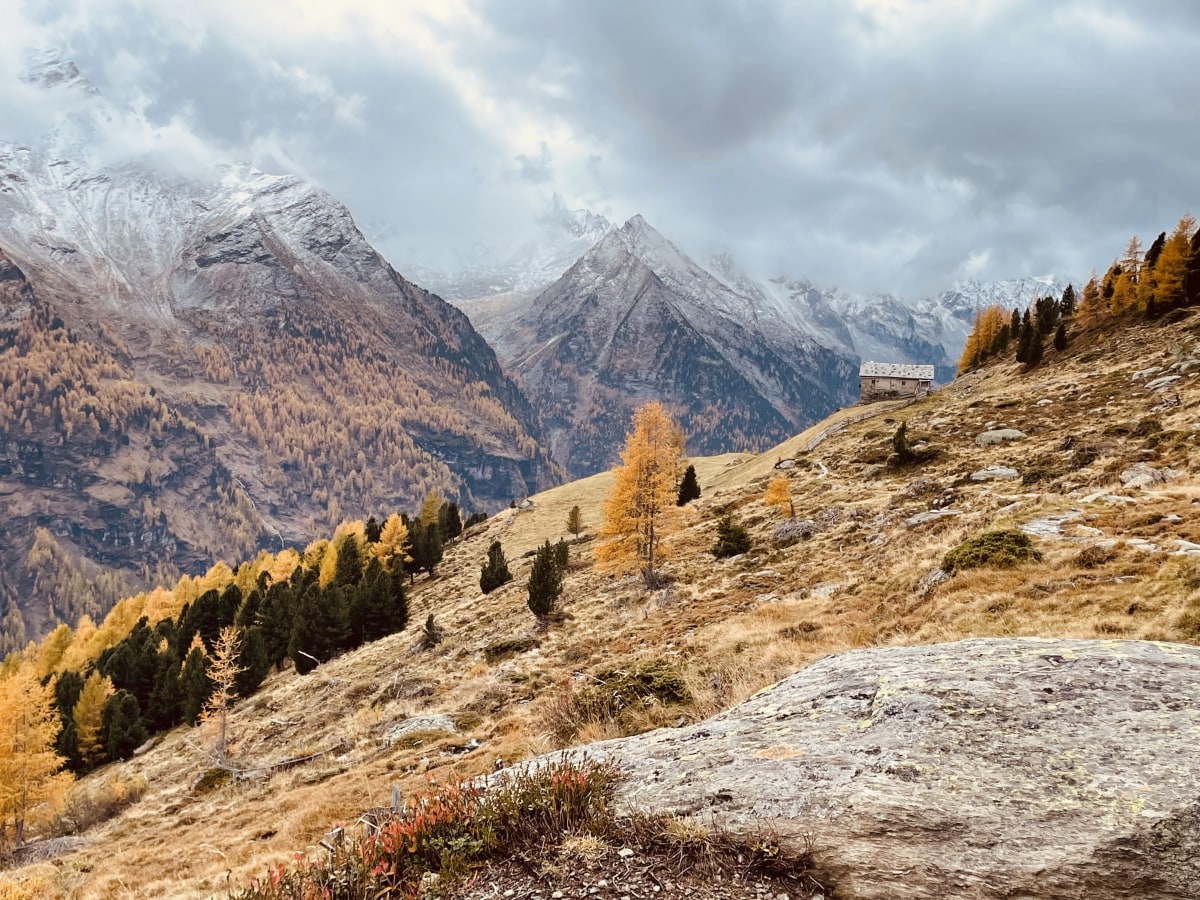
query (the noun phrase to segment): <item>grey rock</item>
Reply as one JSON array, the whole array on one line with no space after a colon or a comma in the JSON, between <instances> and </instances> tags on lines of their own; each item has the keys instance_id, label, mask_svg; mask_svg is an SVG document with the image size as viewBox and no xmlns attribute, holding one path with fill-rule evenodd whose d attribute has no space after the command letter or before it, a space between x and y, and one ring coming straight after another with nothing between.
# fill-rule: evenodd
<instances>
[{"instance_id":1,"label":"grey rock","mask_svg":"<svg viewBox=\"0 0 1200 900\"><path fill-rule=\"evenodd\" d=\"M1062 525L1076 518L1081 514L1079 510L1073 509L1067 512L1036 518L1024 523L1019 526L1019 530L1029 535L1044 538L1059 538L1064 537Z\"/></svg>"},{"instance_id":2,"label":"grey rock","mask_svg":"<svg viewBox=\"0 0 1200 900\"><path fill-rule=\"evenodd\" d=\"M862 471L862 477L865 479L870 479L886 469L886 465L877 463L875 464L869 464L865 466Z\"/></svg>"},{"instance_id":3,"label":"grey rock","mask_svg":"<svg viewBox=\"0 0 1200 900\"><path fill-rule=\"evenodd\" d=\"M988 446L1013 441L1018 441L1023 439L1027 436L1022 432L1016 429L1006 428L1001 428L983 432L976 436L975 443L979 446Z\"/></svg>"},{"instance_id":4,"label":"grey rock","mask_svg":"<svg viewBox=\"0 0 1200 900\"><path fill-rule=\"evenodd\" d=\"M1145 463L1139 462L1122 471L1119 476L1120 484L1130 488L1145 488L1163 482L1174 476L1175 472L1169 468L1158 469Z\"/></svg>"},{"instance_id":5,"label":"grey rock","mask_svg":"<svg viewBox=\"0 0 1200 900\"><path fill-rule=\"evenodd\" d=\"M417 732L430 731L438 731L450 733L458 733L452 716L441 714L430 714L413 716L391 726L385 733L383 737L384 746L387 747L406 736Z\"/></svg>"},{"instance_id":6,"label":"grey rock","mask_svg":"<svg viewBox=\"0 0 1200 900\"><path fill-rule=\"evenodd\" d=\"M796 464L796 460L793 458L782 458L774 466L775 469L785 470L794 468Z\"/></svg>"},{"instance_id":7,"label":"grey rock","mask_svg":"<svg viewBox=\"0 0 1200 900\"><path fill-rule=\"evenodd\" d=\"M1132 381L1143 381L1147 379L1151 376L1163 371L1162 366L1150 366L1134 373L1132 377Z\"/></svg>"},{"instance_id":8,"label":"grey rock","mask_svg":"<svg viewBox=\"0 0 1200 900\"><path fill-rule=\"evenodd\" d=\"M1048 398L1044 398L1037 401L1035 405L1038 407L1042 407L1047 406L1054 402Z\"/></svg>"},{"instance_id":9,"label":"grey rock","mask_svg":"<svg viewBox=\"0 0 1200 900\"><path fill-rule=\"evenodd\" d=\"M1171 385L1180 380L1181 376L1175 375L1170 375L1157 378L1151 381L1147 382L1145 386L1147 390L1156 391L1164 390Z\"/></svg>"},{"instance_id":10,"label":"grey rock","mask_svg":"<svg viewBox=\"0 0 1200 900\"><path fill-rule=\"evenodd\" d=\"M1081 502L1086 503L1103 502L1112 505L1123 504L1136 505L1137 501L1135 498L1118 495L1103 491L1096 491L1081 498Z\"/></svg>"},{"instance_id":11,"label":"grey rock","mask_svg":"<svg viewBox=\"0 0 1200 900\"><path fill-rule=\"evenodd\" d=\"M811 838L816 865L840 898L877 899L1026 897L1101 900L1136 897L1195 898L1200 870L1200 647L1156 642L1013 639L977 639L942 645L867 649L826 658L707 722L592 745L580 751L591 757L616 759L626 774L618 801L627 808L696 816L736 830L770 829L798 847Z\"/></svg>"},{"instance_id":12,"label":"grey rock","mask_svg":"<svg viewBox=\"0 0 1200 900\"><path fill-rule=\"evenodd\" d=\"M992 465L972 473L969 478L974 481L1015 480L1020 478L1020 473L1014 468L997 465Z\"/></svg>"},{"instance_id":13,"label":"grey rock","mask_svg":"<svg viewBox=\"0 0 1200 900\"><path fill-rule=\"evenodd\" d=\"M961 515L961 511L953 508L943 508L920 513L910 517L903 522L904 526L908 528L916 527L939 519Z\"/></svg>"}]
</instances>

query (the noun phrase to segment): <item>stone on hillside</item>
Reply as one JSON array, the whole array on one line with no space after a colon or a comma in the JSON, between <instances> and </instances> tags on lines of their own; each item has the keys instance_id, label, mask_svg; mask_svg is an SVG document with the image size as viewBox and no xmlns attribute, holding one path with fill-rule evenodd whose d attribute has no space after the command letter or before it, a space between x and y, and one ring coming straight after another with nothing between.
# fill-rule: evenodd
<instances>
[{"instance_id":1,"label":"stone on hillside","mask_svg":"<svg viewBox=\"0 0 1200 900\"><path fill-rule=\"evenodd\" d=\"M796 460L793 458L782 458L774 466L775 469L785 470L794 468L796 465Z\"/></svg>"},{"instance_id":2,"label":"stone on hillside","mask_svg":"<svg viewBox=\"0 0 1200 900\"><path fill-rule=\"evenodd\" d=\"M1132 505L1136 505L1137 501L1135 498L1118 495L1105 491L1096 491L1081 498L1081 503L1086 503L1103 502L1112 505L1125 504Z\"/></svg>"},{"instance_id":3,"label":"stone on hillside","mask_svg":"<svg viewBox=\"0 0 1200 900\"><path fill-rule=\"evenodd\" d=\"M975 441L976 445L981 446L985 446L994 445L1006 442L1022 440L1027 436L1024 433L1016 429L1008 428L1001 428L983 432L976 436Z\"/></svg>"},{"instance_id":4,"label":"stone on hillside","mask_svg":"<svg viewBox=\"0 0 1200 900\"><path fill-rule=\"evenodd\" d=\"M1177 546L1175 553L1178 555L1187 555L1189 556L1200 555L1200 544L1181 539L1174 539Z\"/></svg>"},{"instance_id":5,"label":"stone on hillside","mask_svg":"<svg viewBox=\"0 0 1200 900\"><path fill-rule=\"evenodd\" d=\"M413 716L393 725L384 733L383 740L385 748L409 735L420 732L435 732L458 733L452 716L442 714Z\"/></svg>"},{"instance_id":6,"label":"stone on hillside","mask_svg":"<svg viewBox=\"0 0 1200 900\"><path fill-rule=\"evenodd\" d=\"M627 775L617 797L624 808L689 815L748 834L768 830L799 850L811 839L815 865L838 896L863 900L1016 896L1087 900L1196 897L1200 872L1200 647L1155 642L1015 639L974 639L946 645L876 648L827 657L712 720L593 745L578 752L616 760Z\"/></svg>"},{"instance_id":7,"label":"stone on hillside","mask_svg":"<svg viewBox=\"0 0 1200 900\"><path fill-rule=\"evenodd\" d=\"M1042 407L1050 405L1054 402L1048 398L1044 398L1037 401L1035 405L1038 407Z\"/></svg>"},{"instance_id":8,"label":"stone on hillside","mask_svg":"<svg viewBox=\"0 0 1200 900\"><path fill-rule=\"evenodd\" d=\"M1151 466L1145 463L1139 462L1122 471L1118 477L1123 486L1131 488L1143 488L1166 481L1175 476L1175 472L1168 467L1160 469Z\"/></svg>"},{"instance_id":9,"label":"stone on hillside","mask_svg":"<svg viewBox=\"0 0 1200 900\"><path fill-rule=\"evenodd\" d=\"M944 518L961 515L961 511L953 508L942 508L919 513L906 519L903 523L906 528L911 528Z\"/></svg>"},{"instance_id":10,"label":"stone on hillside","mask_svg":"<svg viewBox=\"0 0 1200 900\"><path fill-rule=\"evenodd\" d=\"M1134 381L1142 381L1147 379L1151 376L1163 371L1162 367L1157 365L1145 368L1138 371L1133 374L1132 379Z\"/></svg>"},{"instance_id":11,"label":"stone on hillside","mask_svg":"<svg viewBox=\"0 0 1200 900\"><path fill-rule=\"evenodd\" d=\"M1163 390L1180 380L1181 376L1175 375L1160 377L1146 383L1146 390L1157 391Z\"/></svg>"},{"instance_id":12,"label":"stone on hillside","mask_svg":"<svg viewBox=\"0 0 1200 900\"><path fill-rule=\"evenodd\" d=\"M1059 538L1064 537L1062 526L1076 518L1081 514L1079 510L1072 509L1066 512L1036 518L1019 525L1019 530L1026 534L1041 538Z\"/></svg>"},{"instance_id":13,"label":"stone on hillside","mask_svg":"<svg viewBox=\"0 0 1200 900\"><path fill-rule=\"evenodd\" d=\"M1020 478L1020 473L1014 468L997 465L993 465L977 471L970 474L970 479L977 482L999 480L1015 480Z\"/></svg>"},{"instance_id":14,"label":"stone on hillside","mask_svg":"<svg viewBox=\"0 0 1200 900\"><path fill-rule=\"evenodd\" d=\"M862 471L862 477L865 479L870 479L886 469L886 465L877 463L865 465Z\"/></svg>"}]
</instances>

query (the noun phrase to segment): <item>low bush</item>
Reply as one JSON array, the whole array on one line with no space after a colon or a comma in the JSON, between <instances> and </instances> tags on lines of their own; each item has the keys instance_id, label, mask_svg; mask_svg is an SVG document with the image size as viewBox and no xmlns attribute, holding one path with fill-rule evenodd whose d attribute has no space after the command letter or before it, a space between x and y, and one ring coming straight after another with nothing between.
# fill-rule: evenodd
<instances>
[{"instance_id":1,"label":"low bush","mask_svg":"<svg viewBox=\"0 0 1200 900\"><path fill-rule=\"evenodd\" d=\"M145 778L139 775L128 778L111 775L98 785L81 782L74 784L65 797L62 810L52 828L53 832L59 835L79 834L95 825L112 818L122 810L140 800L145 793L147 786Z\"/></svg>"},{"instance_id":2,"label":"low bush","mask_svg":"<svg viewBox=\"0 0 1200 900\"><path fill-rule=\"evenodd\" d=\"M717 540L711 549L711 553L718 558L727 558L747 552L751 546L750 536L744 527L734 521L731 515L725 515L717 522Z\"/></svg>"},{"instance_id":3,"label":"low bush","mask_svg":"<svg viewBox=\"0 0 1200 900\"><path fill-rule=\"evenodd\" d=\"M524 653L539 647L539 641L531 637L524 637L495 641L489 644L484 649L484 656L486 661L491 664L506 660L518 654Z\"/></svg>"},{"instance_id":4,"label":"low bush","mask_svg":"<svg viewBox=\"0 0 1200 900\"><path fill-rule=\"evenodd\" d=\"M462 881L478 863L501 856L521 858L557 845L565 833L616 836L617 825L610 801L617 782L617 768L612 764L566 757L505 776L489 790L477 782L437 784L410 800L391 821L363 840L346 840L333 846L328 858L300 859L290 866L278 863L269 867L264 877L252 879L244 890L229 893L232 900L289 900L293 898L324 897L334 900L418 896L426 873L436 873L446 884Z\"/></svg>"},{"instance_id":5,"label":"low bush","mask_svg":"<svg viewBox=\"0 0 1200 900\"><path fill-rule=\"evenodd\" d=\"M1002 529L986 532L967 539L946 553L942 561L942 568L952 573L958 570L978 567L1013 568L1025 561L1041 559L1040 553L1035 549L1031 538L1020 530Z\"/></svg>"}]
</instances>

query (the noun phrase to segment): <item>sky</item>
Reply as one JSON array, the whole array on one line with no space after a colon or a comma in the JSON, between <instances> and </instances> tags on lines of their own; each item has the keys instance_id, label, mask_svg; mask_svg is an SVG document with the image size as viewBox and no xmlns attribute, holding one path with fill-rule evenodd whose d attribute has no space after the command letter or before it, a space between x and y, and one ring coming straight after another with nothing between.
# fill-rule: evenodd
<instances>
[{"instance_id":1,"label":"sky","mask_svg":"<svg viewBox=\"0 0 1200 900\"><path fill-rule=\"evenodd\" d=\"M465 260L505 255L538 240L555 208L588 208L618 223L637 213L697 258L726 249L752 274L807 279L822 287L919 297L967 277L990 279L1052 274L1077 280L1107 265L1136 233L1147 244L1186 212L1200 213L1200 4L1189 0L700 0L201 0L0 0L5 49L0 55L0 140L29 140L53 112L18 77L24 50L61 49L111 102L130 112L104 143L111 156L193 171L231 160L304 176L346 203L365 232L397 267L451 268Z\"/></svg>"}]
</instances>

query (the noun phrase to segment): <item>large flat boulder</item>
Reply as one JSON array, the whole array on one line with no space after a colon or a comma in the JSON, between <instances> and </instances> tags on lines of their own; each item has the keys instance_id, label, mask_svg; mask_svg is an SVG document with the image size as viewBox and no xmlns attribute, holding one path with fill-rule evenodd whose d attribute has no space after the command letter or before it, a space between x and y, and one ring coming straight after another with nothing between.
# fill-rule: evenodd
<instances>
[{"instance_id":1,"label":"large flat boulder","mask_svg":"<svg viewBox=\"0 0 1200 900\"><path fill-rule=\"evenodd\" d=\"M616 758L629 775L621 799L631 807L699 816L745 832L765 826L800 844L811 838L817 861L841 898L1195 898L1200 896L1200 647L1154 642L1015 639L977 639L942 645L869 649L826 658L707 722L589 746L585 753Z\"/></svg>"}]
</instances>

